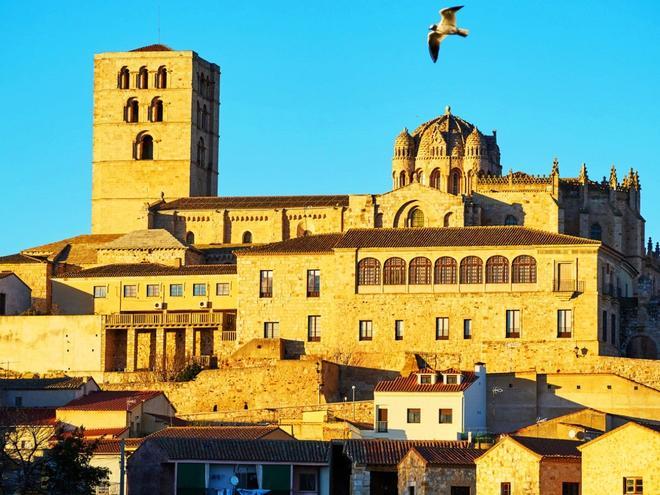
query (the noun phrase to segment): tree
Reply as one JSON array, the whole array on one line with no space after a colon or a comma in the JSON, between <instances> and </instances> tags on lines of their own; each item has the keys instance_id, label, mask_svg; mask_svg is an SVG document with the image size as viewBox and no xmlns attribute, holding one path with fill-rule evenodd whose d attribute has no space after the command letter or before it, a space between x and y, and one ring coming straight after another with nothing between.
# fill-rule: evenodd
<instances>
[{"instance_id":1,"label":"tree","mask_svg":"<svg viewBox=\"0 0 660 495\"><path fill-rule=\"evenodd\" d=\"M57 441L50 450L44 471L48 495L93 495L96 487L107 486L109 470L106 468L91 466L90 461L98 441L91 442L84 439L82 427L72 431L62 432L58 435Z\"/></svg>"}]
</instances>

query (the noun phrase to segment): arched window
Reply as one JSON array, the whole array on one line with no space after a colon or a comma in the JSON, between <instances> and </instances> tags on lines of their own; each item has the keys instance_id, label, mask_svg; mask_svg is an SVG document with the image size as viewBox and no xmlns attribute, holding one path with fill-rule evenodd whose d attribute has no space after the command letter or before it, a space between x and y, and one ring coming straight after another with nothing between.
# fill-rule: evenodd
<instances>
[{"instance_id":1,"label":"arched window","mask_svg":"<svg viewBox=\"0 0 660 495\"><path fill-rule=\"evenodd\" d=\"M446 256L436 259L435 265L434 284L455 284L456 280L457 264L455 259L451 257Z\"/></svg>"},{"instance_id":2,"label":"arched window","mask_svg":"<svg viewBox=\"0 0 660 495\"><path fill-rule=\"evenodd\" d=\"M152 135L147 134L143 134L138 137L137 146L137 154L136 158L139 160L153 160L153 148L154 148Z\"/></svg>"},{"instance_id":3,"label":"arched window","mask_svg":"<svg viewBox=\"0 0 660 495\"><path fill-rule=\"evenodd\" d=\"M450 225L452 214L452 212L448 212L450 213L445 214L443 221L443 227L449 227Z\"/></svg>"},{"instance_id":4,"label":"arched window","mask_svg":"<svg viewBox=\"0 0 660 495\"><path fill-rule=\"evenodd\" d=\"M457 169L453 169L450 174L449 181L449 193L456 195L460 194L461 190L461 172Z\"/></svg>"},{"instance_id":5,"label":"arched window","mask_svg":"<svg viewBox=\"0 0 660 495\"><path fill-rule=\"evenodd\" d=\"M160 68L159 66L156 76L156 88L158 88L162 89L167 88L167 70L165 66L161 66Z\"/></svg>"},{"instance_id":6,"label":"arched window","mask_svg":"<svg viewBox=\"0 0 660 495\"><path fill-rule=\"evenodd\" d=\"M197 127L200 128L202 127L202 113L200 104L197 101Z\"/></svg>"},{"instance_id":7,"label":"arched window","mask_svg":"<svg viewBox=\"0 0 660 495\"><path fill-rule=\"evenodd\" d=\"M508 226L513 226L518 225L518 221L516 217L512 215L507 215L505 219L505 220L504 224Z\"/></svg>"},{"instance_id":8,"label":"arched window","mask_svg":"<svg viewBox=\"0 0 660 495\"><path fill-rule=\"evenodd\" d=\"M244 232L242 237L242 241L244 244L248 244L253 242L252 239L253 239L252 234L250 231L245 231L247 232Z\"/></svg>"},{"instance_id":9,"label":"arched window","mask_svg":"<svg viewBox=\"0 0 660 495\"><path fill-rule=\"evenodd\" d=\"M190 245L193 245L195 242L195 234L192 232L188 232L186 235L186 243Z\"/></svg>"},{"instance_id":10,"label":"arched window","mask_svg":"<svg viewBox=\"0 0 660 495\"><path fill-rule=\"evenodd\" d=\"M140 89L147 89L148 87L148 72L147 68L144 66L139 69L139 70L137 78L137 87Z\"/></svg>"},{"instance_id":11,"label":"arched window","mask_svg":"<svg viewBox=\"0 0 660 495\"><path fill-rule=\"evenodd\" d=\"M486 283L508 283L509 279L509 265L507 257L497 255L499 256L493 256L488 259L486 263Z\"/></svg>"},{"instance_id":12,"label":"arched window","mask_svg":"<svg viewBox=\"0 0 660 495\"><path fill-rule=\"evenodd\" d=\"M125 121L131 123L137 123L139 115L139 104L137 98L129 98L126 105L125 110Z\"/></svg>"},{"instance_id":13,"label":"arched window","mask_svg":"<svg viewBox=\"0 0 660 495\"><path fill-rule=\"evenodd\" d=\"M379 261L374 258L364 258L358 262L358 285L380 285L381 266Z\"/></svg>"},{"instance_id":14,"label":"arched window","mask_svg":"<svg viewBox=\"0 0 660 495\"><path fill-rule=\"evenodd\" d=\"M432 283L431 273L432 265L431 261L425 257L416 257L410 261L409 268L409 284L418 285L424 285Z\"/></svg>"},{"instance_id":15,"label":"arched window","mask_svg":"<svg viewBox=\"0 0 660 495\"><path fill-rule=\"evenodd\" d=\"M127 67L125 66L120 69L118 77L118 88L121 89L129 89L130 73Z\"/></svg>"},{"instance_id":16,"label":"arched window","mask_svg":"<svg viewBox=\"0 0 660 495\"><path fill-rule=\"evenodd\" d=\"M418 208L413 208L410 212L408 218L408 226L415 228L424 227L424 214L422 210Z\"/></svg>"},{"instance_id":17,"label":"arched window","mask_svg":"<svg viewBox=\"0 0 660 495\"><path fill-rule=\"evenodd\" d=\"M460 284L478 284L482 283L482 260L475 256L469 256L462 259L460 265Z\"/></svg>"},{"instance_id":18,"label":"arched window","mask_svg":"<svg viewBox=\"0 0 660 495\"><path fill-rule=\"evenodd\" d=\"M202 111L202 129L204 130L208 130L208 111L206 105L204 105Z\"/></svg>"},{"instance_id":19,"label":"arched window","mask_svg":"<svg viewBox=\"0 0 660 495\"><path fill-rule=\"evenodd\" d=\"M401 171L399 177L399 187L402 187L406 185L407 179L405 171Z\"/></svg>"},{"instance_id":20,"label":"arched window","mask_svg":"<svg viewBox=\"0 0 660 495\"><path fill-rule=\"evenodd\" d=\"M383 281L384 285L405 285L406 281L406 264L404 260L397 257L386 259L383 269Z\"/></svg>"},{"instance_id":21,"label":"arched window","mask_svg":"<svg viewBox=\"0 0 660 495\"><path fill-rule=\"evenodd\" d=\"M431 174L430 177L430 186L433 188L440 189L440 181L441 181L439 169L434 169Z\"/></svg>"},{"instance_id":22,"label":"arched window","mask_svg":"<svg viewBox=\"0 0 660 495\"><path fill-rule=\"evenodd\" d=\"M163 122L163 101L157 97L152 100L150 107L151 119L152 122Z\"/></svg>"},{"instance_id":23,"label":"arched window","mask_svg":"<svg viewBox=\"0 0 660 495\"><path fill-rule=\"evenodd\" d=\"M204 142L203 138L200 138L198 142L197 151L197 162L200 167L204 167L206 160L206 151Z\"/></svg>"},{"instance_id":24,"label":"arched window","mask_svg":"<svg viewBox=\"0 0 660 495\"><path fill-rule=\"evenodd\" d=\"M590 238L593 239L598 240L602 240L602 228L599 223L595 223L591 225L590 232Z\"/></svg>"},{"instance_id":25,"label":"arched window","mask_svg":"<svg viewBox=\"0 0 660 495\"><path fill-rule=\"evenodd\" d=\"M426 181L425 175L423 171L418 171L417 176L417 180L420 184L425 185L425 181Z\"/></svg>"},{"instance_id":26,"label":"arched window","mask_svg":"<svg viewBox=\"0 0 660 495\"><path fill-rule=\"evenodd\" d=\"M512 263L512 283L536 283L536 277L537 271L535 258L527 255L522 255L515 258Z\"/></svg>"}]
</instances>

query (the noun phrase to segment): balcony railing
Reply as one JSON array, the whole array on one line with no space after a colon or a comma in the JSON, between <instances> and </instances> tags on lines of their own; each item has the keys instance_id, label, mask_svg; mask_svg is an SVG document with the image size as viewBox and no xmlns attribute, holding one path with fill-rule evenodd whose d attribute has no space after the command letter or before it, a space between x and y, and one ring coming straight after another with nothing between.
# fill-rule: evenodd
<instances>
[{"instance_id":1,"label":"balcony railing","mask_svg":"<svg viewBox=\"0 0 660 495\"><path fill-rule=\"evenodd\" d=\"M376 425L377 432L382 433L388 432L388 421L378 421L377 420Z\"/></svg>"},{"instance_id":2,"label":"balcony railing","mask_svg":"<svg viewBox=\"0 0 660 495\"><path fill-rule=\"evenodd\" d=\"M224 341L235 341L236 339L236 331L234 330L223 330L222 333L221 340Z\"/></svg>"},{"instance_id":3,"label":"balcony railing","mask_svg":"<svg viewBox=\"0 0 660 495\"><path fill-rule=\"evenodd\" d=\"M202 312L196 313L192 312L178 313L165 313L155 312L153 313L126 313L103 315L103 322L106 327L173 327L196 326L217 326L222 324L223 320L223 313L217 313Z\"/></svg>"},{"instance_id":4,"label":"balcony railing","mask_svg":"<svg viewBox=\"0 0 660 495\"><path fill-rule=\"evenodd\" d=\"M584 293L584 280L562 279L555 279L553 283L553 292L561 292Z\"/></svg>"}]
</instances>

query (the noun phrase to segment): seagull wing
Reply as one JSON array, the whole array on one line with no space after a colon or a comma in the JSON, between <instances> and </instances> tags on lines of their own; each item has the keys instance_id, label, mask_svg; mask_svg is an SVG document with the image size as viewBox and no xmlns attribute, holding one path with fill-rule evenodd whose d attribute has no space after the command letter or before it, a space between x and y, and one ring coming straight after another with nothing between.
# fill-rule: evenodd
<instances>
[{"instance_id":1,"label":"seagull wing","mask_svg":"<svg viewBox=\"0 0 660 495\"><path fill-rule=\"evenodd\" d=\"M456 27L456 12L463 8L463 6L456 6L454 7L447 8L440 10L440 14L442 18L440 25L445 26Z\"/></svg>"},{"instance_id":2,"label":"seagull wing","mask_svg":"<svg viewBox=\"0 0 660 495\"><path fill-rule=\"evenodd\" d=\"M428 42L429 52L434 64L437 60L441 41L447 36L432 32L428 36Z\"/></svg>"}]
</instances>

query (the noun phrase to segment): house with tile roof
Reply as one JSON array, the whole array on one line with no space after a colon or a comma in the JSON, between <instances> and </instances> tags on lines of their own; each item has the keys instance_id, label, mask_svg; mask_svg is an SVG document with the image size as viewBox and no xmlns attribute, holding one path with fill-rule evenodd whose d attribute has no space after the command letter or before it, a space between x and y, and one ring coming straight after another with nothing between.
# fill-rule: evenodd
<instances>
[{"instance_id":1,"label":"house with tile roof","mask_svg":"<svg viewBox=\"0 0 660 495\"><path fill-rule=\"evenodd\" d=\"M101 389L92 377L72 377L65 376L52 378L10 378L0 379L0 407L58 407L91 393L97 392Z\"/></svg>"},{"instance_id":2,"label":"house with tile roof","mask_svg":"<svg viewBox=\"0 0 660 495\"><path fill-rule=\"evenodd\" d=\"M5 316L18 315L23 313L30 309L32 305L31 294L31 288L17 275L11 271L0 271L0 316Z\"/></svg>"},{"instance_id":3,"label":"house with tile roof","mask_svg":"<svg viewBox=\"0 0 660 495\"><path fill-rule=\"evenodd\" d=\"M436 370L428 368L413 371L407 376L379 382L374 389L374 432L363 433L365 437L418 440L461 440L486 432L486 370L484 365L480 363L475 366L474 372L456 369Z\"/></svg>"},{"instance_id":4,"label":"house with tile roof","mask_svg":"<svg viewBox=\"0 0 660 495\"><path fill-rule=\"evenodd\" d=\"M581 441L515 436L503 436L493 447L475 459L476 467L476 490L479 495L500 495L504 494L521 495L532 493L543 495L580 495L581 475L581 453L578 447L582 445Z\"/></svg>"}]
</instances>

